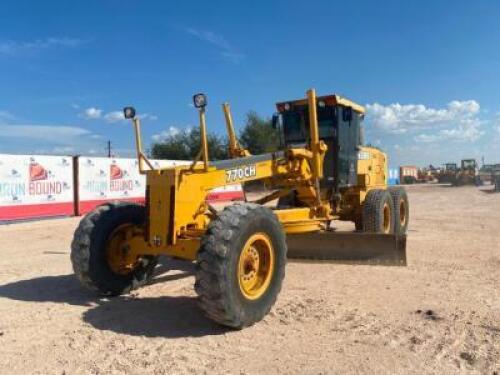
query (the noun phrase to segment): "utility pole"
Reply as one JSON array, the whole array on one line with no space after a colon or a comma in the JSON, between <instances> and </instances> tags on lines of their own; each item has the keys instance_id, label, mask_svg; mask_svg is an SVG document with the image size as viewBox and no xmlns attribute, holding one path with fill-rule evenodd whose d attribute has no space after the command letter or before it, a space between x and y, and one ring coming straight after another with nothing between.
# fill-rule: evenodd
<instances>
[{"instance_id":1,"label":"utility pole","mask_svg":"<svg viewBox=\"0 0 500 375\"><path fill-rule=\"evenodd\" d=\"M111 142L109 139L107 142L107 150L108 158L111 158Z\"/></svg>"}]
</instances>

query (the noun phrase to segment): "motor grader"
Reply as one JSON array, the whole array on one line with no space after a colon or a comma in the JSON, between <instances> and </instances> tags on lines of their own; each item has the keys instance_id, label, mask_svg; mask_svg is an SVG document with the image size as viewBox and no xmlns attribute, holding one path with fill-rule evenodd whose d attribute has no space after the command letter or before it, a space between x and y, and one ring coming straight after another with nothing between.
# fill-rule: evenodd
<instances>
[{"instance_id":1,"label":"motor grader","mask_svg":"<svg viewBox=\"0 0 500 375\"><path fill-rule=\"evenodd\" d=\"M273 124L281 136L280 151L261 155L251 155L236 140L229 104L223 105L228 133L230 160L209 162L205 116L207 99L202 93L194 96L194 106L198 109L201 140L200 151L191 164L159 169L154 167L142 151L140 121L132 107L125 107L124 116L133 121L140 172L147 176L146 201L145 206L129 203L109 203L96 208L82 219L75 233L71 248L71 258L74 270L83 285L106 295L120 295L145 284L151 279L159 254L196 262L195 288L200 306L208 317L220 324L241 329L260 320L270 311L281 289L287 257L381 264L406 265L406 233L409 217L408 199L403 188L387 188L387 158L383 151L360 145L360 126L364 116L364 108L338 95L316 97L315 90L310 89L305 99L277 103ZM210 189L232 184L244 184L260 180L266 188L257 199L227 206L220 211L205 200ZM354 222L357 232L338 232L333 224L338 220Z\"/></svg>"}]
</instances>

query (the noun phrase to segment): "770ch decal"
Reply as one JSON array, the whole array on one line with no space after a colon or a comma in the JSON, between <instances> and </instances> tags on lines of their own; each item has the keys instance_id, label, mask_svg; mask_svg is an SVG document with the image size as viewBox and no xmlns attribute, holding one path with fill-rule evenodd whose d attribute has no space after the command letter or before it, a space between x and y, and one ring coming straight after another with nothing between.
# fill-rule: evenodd
<instances>
[{"instance_id":1,"label":"770ch decal","mask_svg":"<svg viewBox=\"0 0 500 375\"><path fill-rule=\"evenodd\" d=\"M229 183L239 181L239 180L243 180L250 177L256 176L256 165L250 165L248 166L231 169L226 170L226 182Z\"/></svg>"}]
</instances>

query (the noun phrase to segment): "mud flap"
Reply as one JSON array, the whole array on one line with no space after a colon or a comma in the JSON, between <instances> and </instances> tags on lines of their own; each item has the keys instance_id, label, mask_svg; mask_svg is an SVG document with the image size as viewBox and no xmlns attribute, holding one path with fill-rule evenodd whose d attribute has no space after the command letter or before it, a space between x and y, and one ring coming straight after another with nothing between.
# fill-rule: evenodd
<instances>
[{"instance_id":1,"label":"mud flap","mask_svg":"<svg viewBox=\"0 0 500 375\"><path fill-rule=\"evenodd\" d=\"M387 265L396 266L406 266L406 235L398 235L352 232L333 232L324 232L300 234L291 234L287 236L288 253L288 258L298 260L323 261L327 261L335 263L352 264Z\"/></svg>"}]
</instances>

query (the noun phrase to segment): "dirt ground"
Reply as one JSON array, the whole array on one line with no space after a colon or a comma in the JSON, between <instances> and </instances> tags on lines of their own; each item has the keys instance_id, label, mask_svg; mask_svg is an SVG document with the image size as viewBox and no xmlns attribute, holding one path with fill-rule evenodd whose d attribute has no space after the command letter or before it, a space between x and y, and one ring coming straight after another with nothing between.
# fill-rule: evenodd
<instances>
[{"instance_id":1,"label":"dirt ground","mask_svg":"<svg viewBox=\"0 0 500 375\"><path fill-rule=\"evenodd\" d=\"M154 283L127 296L105 300L81 289L71 270L69 246L78 218L51 220L0 226L0 373L32 373L49 374L102 373L154 374L213 373L250 374L295 373L307 374L352 373L446 374L466 372L485 374L500 374L500 195L472 187L455 188L428 185L409 187L411 214L408 244L408 267L360 266L289 262L283 289L276 305L264 321L241 331L226 330L206 319L196 305L192 264L165 260L158 269Z\"/></svg>"}]
</instances>

